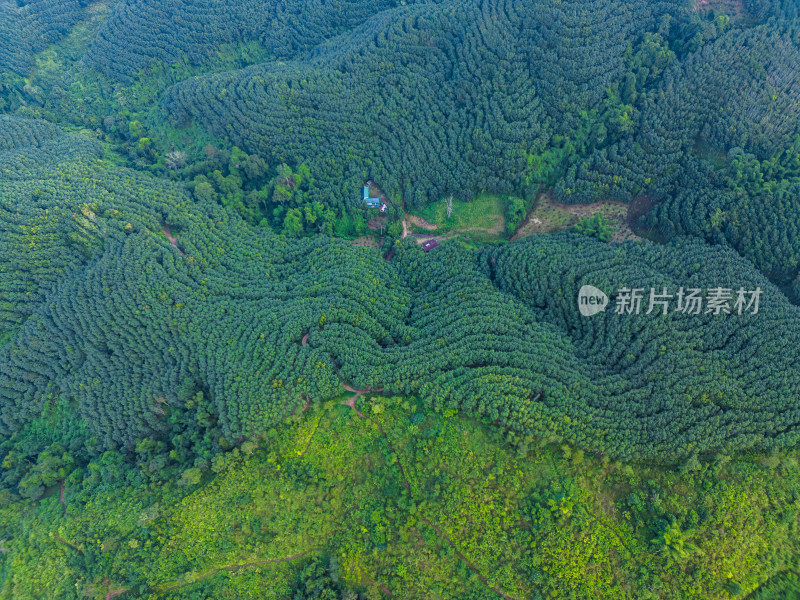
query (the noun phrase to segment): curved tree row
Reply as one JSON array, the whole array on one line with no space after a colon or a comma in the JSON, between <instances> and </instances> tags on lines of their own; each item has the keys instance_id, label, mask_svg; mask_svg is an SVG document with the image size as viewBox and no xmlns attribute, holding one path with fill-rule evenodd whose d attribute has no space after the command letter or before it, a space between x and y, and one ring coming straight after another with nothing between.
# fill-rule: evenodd
<instances>
[{"instance_id":1,"label":"curved tree row","mask_svg":"<svg viewBox=\"0 0 800 600\"><path fill-rule=\"evenodd\" d=\"M376 252L323 236L294 240L246 225L236 214L213 204L195 204L184 189L98 163L58 164L56 181L41 180L41 169L12 181L8 194L24 211L7 211L7 254L2 254L7 341L0 349L0 426L6 436L20 429L58 397L67 398L101 446L136 450L144 440L180 435L198 452L262 433L307 403L337 396L343 382L357 388L382 387L390 393L418 396L434 410L481 414L521 433L561 437L584 447L622 457L677 458L695 450L771 449L796 443L800 428L796 340L800 338L800 313L785 297L736 252L686 239L662 246L646 243L611 246L577 235L544 236L481 252L466 251L449 242L427 255L412 239L401 243L388 263ZM620 288L688 288L763 289L759 314L617 314L613 309L591 318L581 317L576 302L578 290L586 283L605 290L615 302ZM60 201L41 205L31 191L49 186ZM44 149L32 149L27 156L41 168L48 164Z\"/></svg>"},{"instance_id":2,"label":"curved tree row","mask_svg":"<svg viewBox=\"0 0 800 600\"><path fill-rule=\"evenodd\" d=\"M91 0L31 0L24 2L4 2L0 4L0 72L8 71L23 75L27 74L32 64L33 54L42 50L48 45L60 39L71 31L72 27L84 17L83 9Z\"/></svg>"},{"instance_id":3,"label":"curved tree row","mask_svg":"<svg viewBox=\"0 0 800 600\"><path fill-rule=\"evenodd\" d=\"M155 62L168 64L186 59L192 64L198 65L209 59L220 45L256 42L272 56L287 58L309 50L324 40L363 22L378 13L396 6L396 1L337 0L333 2L302 0L278 3L261 0L248 0L231 3L222 3L211 0L173 1L125 0L116 4L108 20L100 30L86 53L84 62L117 80L131 81Z\"/></svg>"},{"instance_id":4,"label":"curved tree row","mask_svg":"<svg viewBox=\"0 0 800 600\"><path fill-rule=\"evenodd\" d=\"M582 124L580 113L600 103L608 85L622 74L629 46L645 31L655 27L657 17L678 4L634 2L629 9L614 8L603 2L534 3L514 2L457 2L413 6L385 12L314 50L311 56L287 63L267 63L238 71L195 78L168 89L164 102L175 125L197 121L217 135L229 137L235 144L269 157L270 162L308 163L324 196L340 204L354 203L358 188L365 178L378 179L386 192L418 207L450 193L467 200L478 189L505 192L540 183L539 178L528 176L530 162L558 141L551 139L555 132L571 135Z\"/></svg>"}]
</instances>

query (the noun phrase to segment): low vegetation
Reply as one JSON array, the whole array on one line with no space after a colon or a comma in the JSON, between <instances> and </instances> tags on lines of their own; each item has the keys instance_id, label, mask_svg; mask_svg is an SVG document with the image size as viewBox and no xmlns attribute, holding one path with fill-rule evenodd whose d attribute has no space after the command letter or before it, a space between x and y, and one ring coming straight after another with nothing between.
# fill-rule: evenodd
<instances>
[{"instance_id":1,"label":"low vegetation","mask_svg":"<svg viewBox=\"0 0 800 600\"><path fill-rule=\"evenodd\" d=\"M414 398L374 396L357 402L358 413L335 399L294 418L293 422L271 430L198 478L169 479L161 471L128 470L114 451L92 461L84 472L66 479L63 504L56 494L36 502L7 504L0 510L1 563L14 566L15 577L4 580L3 597L102 598L111 591L121 598L195 598L199 597L364 599L392 597L412 600L569 597L590 599L695 598L728 600L755 592L754 598L789 598L797 588L799 468L797 452L775 453L763 459L732 458L721 454L695 459L676 469L602 459L572 447L507 433L478 420L429 414Z\"/></svg>"}]
</instances>

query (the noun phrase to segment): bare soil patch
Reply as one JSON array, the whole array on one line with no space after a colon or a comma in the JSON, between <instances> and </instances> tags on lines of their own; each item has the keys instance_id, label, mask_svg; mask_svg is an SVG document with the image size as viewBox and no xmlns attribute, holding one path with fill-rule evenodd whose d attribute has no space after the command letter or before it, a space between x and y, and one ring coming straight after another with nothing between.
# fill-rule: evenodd
<instances>
[{"instance_id":1,"label":"bare soil patch","mask_svg":"<svg viewBox=\"0 0 800 600\"><path fill-rule=\"evenodd\" d=\"M166 237L171 244L178 250L181 256L185 256L184 252L178 247L177 240L172 234L169 225L165 225L162 232Z\"/></svg>"},{"instance_id":2,"label":"bare soil patch","mask_svg":"<svg viewBox=\"0 0 800 600\"><path fill-rule=\"evenodd\" d=\"M438 236L422 235L413 235L414 238L417 244L421 245L430 240L435 240L439 243L446 240L455 238L457 235L454 231L445 235Z\"/></svg>"},{"instance_id":3,"label":"bare soil patch","mask_svg":"<svg viewBox=\"0 0 800 600\"><path fill-rule=\"evenodd\" d=\"M421 217L412 214L406 213L406 218L409 222L422 229L430 231L435 231L438 227L437 225L430 223Z\"/></svg>"},{"instance_id":4,"label":"bare soil patch","mask_svg":"<svg viewBox=\"0 0 800 600\"><path fill-rule=\"evenodd\" d=\"M119 588L115 590L111 589L109 584L109 590L104 597L105 600L110 600L127 592L128 590L125 588Z\"/></svg>"},{"instance_id":5,"label":"bare soil patch","mask_svg":"<svg viewBox=\"0 0 800 600\"><path fill-rule=\"evenodd\" d=\"M739 16L745 13L744 3L743 0L695 0L694 6L696 11L711 10L717 10L735 16Z\"/></svg>"}]
</instances>

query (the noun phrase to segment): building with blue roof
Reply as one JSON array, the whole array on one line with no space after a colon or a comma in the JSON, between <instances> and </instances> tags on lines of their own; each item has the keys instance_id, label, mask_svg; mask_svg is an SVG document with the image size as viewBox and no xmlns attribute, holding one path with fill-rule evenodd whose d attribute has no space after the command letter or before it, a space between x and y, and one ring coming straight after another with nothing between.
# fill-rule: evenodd
<instances>
[{"instance_id":1,"label":"building with blue roof","mask_svg":"<svg viewBox=\"0 0 800 600\"><path fill-rule=\"evenodd\" d=\"M374 197L370 197L369 192L369 186L365 185L363 187L363 200L369 208L378 208L380 205L380 198Z\"/></svg>"}]
</instances>

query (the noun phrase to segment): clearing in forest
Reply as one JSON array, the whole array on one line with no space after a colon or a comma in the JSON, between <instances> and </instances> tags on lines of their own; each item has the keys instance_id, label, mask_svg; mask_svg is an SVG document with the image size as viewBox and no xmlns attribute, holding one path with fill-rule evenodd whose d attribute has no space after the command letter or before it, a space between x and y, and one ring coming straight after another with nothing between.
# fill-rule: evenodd
<instances>
[{"instance_id":1,"label":"clearing in forest","mask_svg":"<svg viewBox=\"0 0 800 600\"><path fill-rule=\"evenodd\" d=\"M408 234L425 234L423 241L431 238L430 234L435 232L437 240L460 236L473 243L490 242L504 239L506 223L505 216L505 199L501 196L483 193L469 202L452 201L452 207L448 218L448 199L443 199L427 206L417 215L406 213L406 230Z\"/></svg>"},{"instance_id":2,"label":"clearing in forest","mask_svg":"<svg viewBox=\"0 0 800 600\"><path fill-rule=\"evenodd\" d=\"M640 238L633 231L629 225L629 211L633 209L635 203L627 204L615 201L606 201L589 204L581 204L569 205L555 202L549 192L540 193L534 205L511 239L516 240L533 234L554 233L569 229L578 223L583 217L590 217L599 212L616 228L612 241L618 242Z\"/></svg>"},{"instance_id":3,"label":"clearing in forest","mask_svg":"<svg viewBox=\"0 0 800 600\"><path fill-rule=\"evenodd\" d=\"M744 3L743 0L695 0L695 10L697 11L712 10L727 14L731 16L739 16L745 13Z\"/></svg>"}]
</instances>

